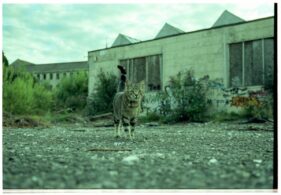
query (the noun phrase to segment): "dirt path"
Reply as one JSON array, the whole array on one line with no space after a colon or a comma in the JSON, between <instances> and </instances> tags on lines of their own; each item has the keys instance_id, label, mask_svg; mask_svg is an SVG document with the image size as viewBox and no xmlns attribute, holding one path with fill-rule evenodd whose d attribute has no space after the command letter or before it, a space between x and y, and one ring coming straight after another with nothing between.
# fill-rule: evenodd
<instances>
[{"instance_id":1,"label":"dirt path","mask_svg":"<svg viewBox=\"0 0 281 195\"><path fill-rule=\"evenodd\" d=\"M167 126L146 127L142 126L137 128L136 137L134 142L124 139L114 139L112 128L95 128L74 126L68 127L56 127L44 129L37 128L33 129L14 129L4 128L3 133L3 189L65 189L114 188L129 189L127 188L148 189L240 189L271 189L273 181L273 133L271 124L255 125L241 125L226 123L208 123L206 124L186 124Z\"/></svg>"}]
</instances>

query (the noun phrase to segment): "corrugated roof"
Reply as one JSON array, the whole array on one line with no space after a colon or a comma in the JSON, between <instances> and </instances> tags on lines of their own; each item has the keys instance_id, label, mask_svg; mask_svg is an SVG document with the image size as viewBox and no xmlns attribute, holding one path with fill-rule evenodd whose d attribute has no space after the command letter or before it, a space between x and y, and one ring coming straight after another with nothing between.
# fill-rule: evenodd
<instances>
[{"instance_id":1,"label":"corrugated roof","mask_svg":"<svg viewBox=\"0 0 281 195\"><path fill-rule=\"evenodd\" d=\"M111 47L117 46L130 44L133 43L140 42L140 40L134 38L121 34L119 34L113 43Z\"/></svg>"},{"instance_id":2,"label":"corrugated roof","mask_svg":"<svg viewBox=\"0 0 281 195\"><path fill-rule=\"evenodd\" d=\"M222 26L224 25L233 24L241 22L244 22L245 20L237 16L226 10L225 10L216 21L213 25L212 27Z\"/></svg>"},{"instance_id":3,"label":"corrugated roof","mask_svg":"<svg viewBox=\"0 0 281 195\"><path fill-rule=\"evenodd\" d=\"M157 38L164 37L172 35L184 33L184 31L182 31L182 30L171 25L167 23L164 24L164 25L158 33L155 38L155 39Z\"/></svg>"},{"instance_id":4,"label":"corrugated roof","mask_svg":"<svg viewBox=\"0 0 281 195\"><path fill-rule=\"evenodd\" d=\"M71 62L56 63L44 64L33 64L19 59L14 62L10 65L14 65L16 67L22 66L22 65L26 67L27 71L32 72L40 73L47 72L67 72L71 71L88 70L88 63L87 61Z\"/></svg>"}]
</instances>

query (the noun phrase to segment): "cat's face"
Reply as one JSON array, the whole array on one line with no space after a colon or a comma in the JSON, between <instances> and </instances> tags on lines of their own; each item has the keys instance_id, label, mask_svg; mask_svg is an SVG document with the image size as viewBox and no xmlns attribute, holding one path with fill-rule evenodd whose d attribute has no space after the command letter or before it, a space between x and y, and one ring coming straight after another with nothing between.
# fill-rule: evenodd
<instances>
[{"instance_id":1,"label":"cat's face","mask_svg":"<svg viewBox=\"0 0 281 195\"><path fill-rule=\"evenodd\" d=\"M145 85L144 81L142 81L138 83L132 83L128 81L126 81L125 86L125 92L127 97L130 102L135 103L139 102L139 101L142 97L144 95Z\"/></svg>"}]
</instances>

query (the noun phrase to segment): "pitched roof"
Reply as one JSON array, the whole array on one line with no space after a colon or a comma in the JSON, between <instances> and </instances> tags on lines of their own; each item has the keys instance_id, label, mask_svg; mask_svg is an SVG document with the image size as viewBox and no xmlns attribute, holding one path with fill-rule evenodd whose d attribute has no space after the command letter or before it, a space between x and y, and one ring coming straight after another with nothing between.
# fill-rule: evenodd
<instances>
[{"instance_id":1,"label":"pitched roof","mask_svg":"<svg viewBox=\"0 0 281 195\"><path fill-rule=\"evenodd\" d=\"M175 27L167 23L164 24L164 25L158 33L155 38L165 37L168 36L176 34L184 33L184 31L182 31L182 30Z\"/></svg>"},{"instance_id":2,"label":"pitched roof","mask_svg":"<svg viewBox=\"0 0 281 195\"><path fill-rule=\"evenodd\" d=\"M226 10L225 10L216 21L213 25L212 27L222 26L224 25L233 24L241 22L245 22L245 20L237 16Z\"/></svg>"},{"instance_id":3,"label":"pitched roof","mask_svg":"<svg viewBox=\"0 0 281 195\"><path fill-rule=\"evenodd\" d=\"M27 71L32 72L38 73L51 72L66 72L71 71L88 70L88 63L87 61L73 62L54 63L46 64L36 64L30 63L19 59L14 62L10 65L14 65L16 67L25 66Z\"/></svg>"},{"instance_id":4,"label":"pitched roof","mask_svg":"<svg viewBox=\"0 0 281 195\"><path fill-rule=\"evenodd\" d=\"M15 67L24 66L31 65L35 65L33 63L19 59L18 59L14 61L11 65Z\"/></svg>"},{"instance_id":5,"label":"pitched roof","mask_svg":"<svg viewBox=\"0 0 281 195\"><path fill-rule=\"evenodd\" d=\"M133 43L140 42L140 40L134 38L121 34L119 34L113 43L111 47L122 45L130 44Z\"/></svg>"}]
</instances>

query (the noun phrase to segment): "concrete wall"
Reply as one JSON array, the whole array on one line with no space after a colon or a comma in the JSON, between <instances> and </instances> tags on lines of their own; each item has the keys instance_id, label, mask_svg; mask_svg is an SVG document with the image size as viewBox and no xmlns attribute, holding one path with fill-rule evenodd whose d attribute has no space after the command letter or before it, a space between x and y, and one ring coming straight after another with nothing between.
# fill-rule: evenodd
<instances>
[{"instance_id":1,"label":"concrete wall","mask_svg":"<svg viewBox=\"0 0 281 195\"><path fill-rule=\"evenodd\" d=\"M118 71L116 67L121 59L133 58L158 54L162 54L162 79L164 87L170 76L174 75L180 71L186 69L193 69L196 77L201 77L207 74L209 75L211 79L222 79L225 86L228 86L228 44L232 43L269 37L273 37L273 33L274 21L272 17L264 19L253 21L242 24L232 25L224 27L209 29L161 39L143 42L141 43L113 48L89 52L88 56L89 68L89 94L92 93L97 73L98 73L100 69L118 74Z\"/></svg>"}]
</instances>

